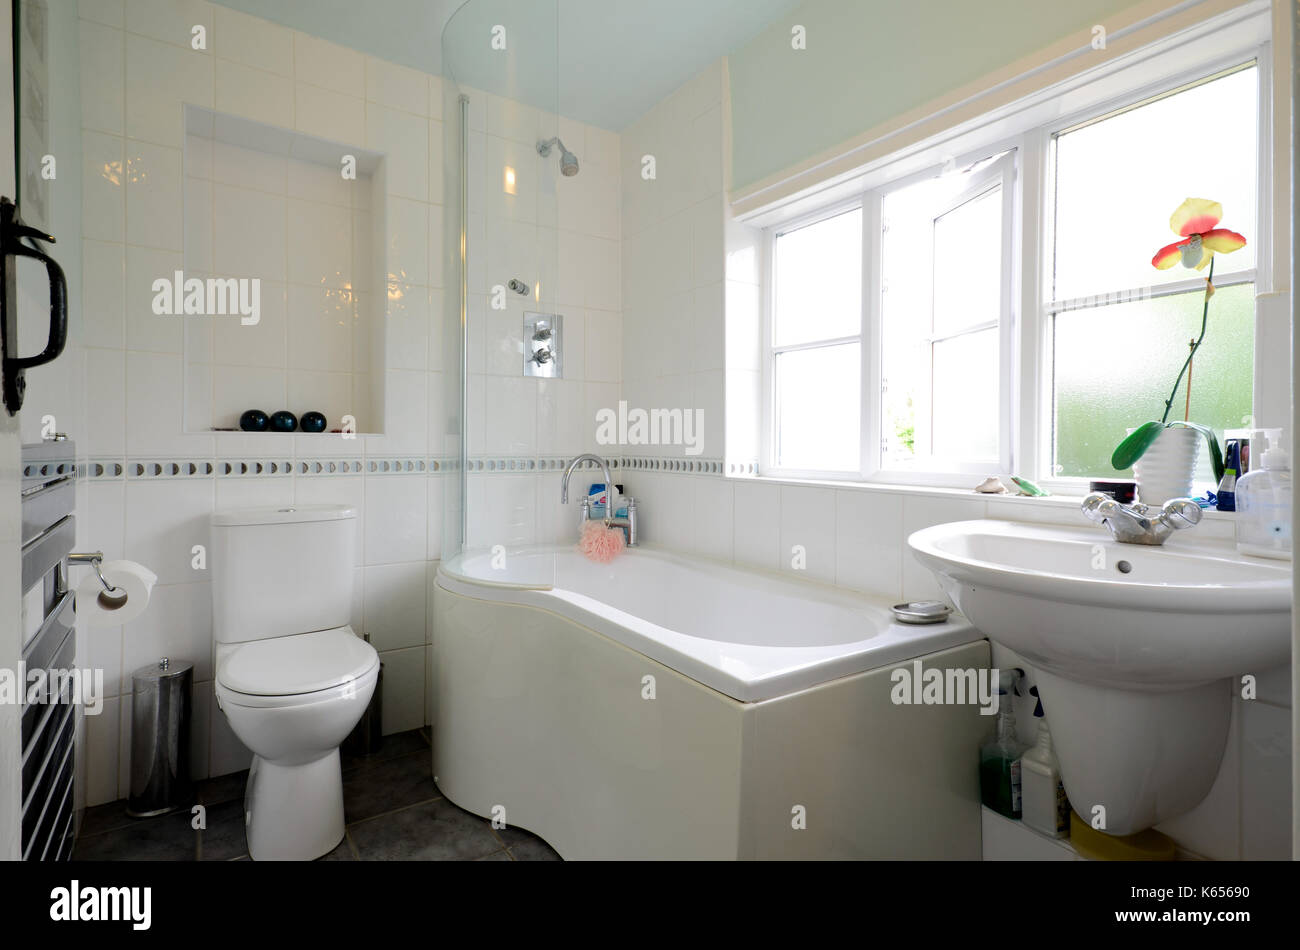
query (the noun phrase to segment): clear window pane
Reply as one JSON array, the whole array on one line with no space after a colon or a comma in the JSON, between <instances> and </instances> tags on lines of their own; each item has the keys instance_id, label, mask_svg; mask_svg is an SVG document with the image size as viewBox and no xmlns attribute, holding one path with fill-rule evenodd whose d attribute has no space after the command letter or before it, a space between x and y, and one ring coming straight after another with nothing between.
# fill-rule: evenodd
<instances>
[{"instance_id":1,"label":"clear window pane","mask_svg":"<svg viewBox=\"0 0 1300 950\"><path fill-rule=\"evenodd\" d=\"M779 346L859 335L861 327L862 210L858 208L776 237L774 257L774 343Z\"/></svg>"},{"instance_id":2,"label":"clear window pane","mask_svg":"<svg viewBox=\"0 0 1300 950\"><path fill-rule=\"evenodd\" d=\"M1002 256L1002 191L996 187L934 219L934 288L933 329L936 336L948 335L966 327L998 320L1001 306Z\"/></svg>"},{"instance_id":3,"label":"clear window pane","mask_svg":"<svg viewBox=\"0 0 1300 950\"><path fill-rule=\"evenodd\" d=\"M820 471L858 471L860 467L860 346L857 342L779 353L775 359L774 378L777 413L775 458L778 467Z\"/></svg>"},{"instance_id":4,"label":"clear window pane","mask_svg":"<svg viewBox=\"0 0 1300 950\"><path fill-rule=\"evenodd\" d=\"M996 460L998 456L999 420L998 329L992 328L936 342L933 349L932 455L942 458L965 460Z\"/></svg>"},{"instance_id":5,"label":"clear window pane","mask_svg":"<svg viewBox=\"0 0 1300 950\"><path fill-rule=\"evenodd\" d=\"M1222 225L1247 237L1247 247L1215 258L1217 275L1255 267L1258 69L1251 67L1058 136L1056 140L1056 215L1054 300L1068 300L1122 290L1158 286L1196 275L1179 265L1160 272L1149 263L1160 247L1180 240L1168 226L1170 214L1189 196L1219 201L1225 210Z\"/></svg>"},{"instance_id":6,"label":"clear window pane","mask_svg":"<svg viewBox=\"0 0 1300 950\"><path fill-rule=\"evenodd\" d=\"M1060 313L1054 318L1054 441L1056 473L1063 476L1122 477L1110 467L1110 455L1129 429L1145 421L1160 419L1175 379L1188 351L1187 343L1200 332L1203 292L1196 292ZM1206 336L1193 364L1190 419L1219 430L1242 427L1252 410L1254 319L1254 284L1220 287L1211 301ZM1175 395L1169 420L1185 419L1186 382ZM1207 453L1202 453L1197 480L1212 481Z\"/></svg>"}]
</instances>

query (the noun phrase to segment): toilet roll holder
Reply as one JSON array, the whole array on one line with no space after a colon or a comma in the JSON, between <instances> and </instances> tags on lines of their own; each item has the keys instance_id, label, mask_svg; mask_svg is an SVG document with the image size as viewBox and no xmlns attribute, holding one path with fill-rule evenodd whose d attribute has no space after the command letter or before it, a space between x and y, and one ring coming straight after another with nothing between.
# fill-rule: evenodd
<instances>
[{"instance_id":1,"label":"toilet roll holder","mask_svg":"<svg viewBox=\"0 0 1300 950\"><path fill-rule=\"evenodd\" d=\"M88 564L93 568L106 593L112 595L120 594L120 589L110 584L103 575L101 568L104 556L102 552L72 552L67 555L67 559L70 565L77 565Z\"/></svg>"}]
</instances>

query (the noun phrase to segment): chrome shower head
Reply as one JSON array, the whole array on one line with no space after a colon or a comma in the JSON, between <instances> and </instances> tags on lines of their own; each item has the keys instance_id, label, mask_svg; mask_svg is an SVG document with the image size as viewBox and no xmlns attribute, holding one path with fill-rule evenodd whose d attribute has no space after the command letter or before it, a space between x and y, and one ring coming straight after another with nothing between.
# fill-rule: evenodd
<instances>
[{"instance_id":1,"label":"chrome shower head","mask_svg":"<svg viewBox=\"0 0 1300 950\"><path fill-rule=\"evenodd\" d=\"M579 172L579 162L577 156L566 148L558 136L544 142L539 142L537 148L540 155L547 157L551 153L553 146L558 145L561 153L560 162L561 173L566 177L573 177Z\"/></svg>"}]
</instances>

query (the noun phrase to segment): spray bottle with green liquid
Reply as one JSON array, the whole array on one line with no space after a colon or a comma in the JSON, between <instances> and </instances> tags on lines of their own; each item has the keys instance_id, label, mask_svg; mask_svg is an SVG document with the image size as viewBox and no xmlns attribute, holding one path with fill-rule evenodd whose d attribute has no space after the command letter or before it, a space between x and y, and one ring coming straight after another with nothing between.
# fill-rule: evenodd
<instances>
[{"instance_id":1,"label":"spray bottle with green liquid","mask_svg":"<svg viewBox=\"0 0 1300 950\"><path fill-rule=\"evenodd\" d=\"M1022 816L1020 769L1020 759L1026 747L1017 739L1015 715L1012 696L1020 695L1019 684L1024 675L1023 669L1015 669L1000 671L998 689L998 711L996 717L996 731L994 737L980 748L980 775L982 803L1006 817L1019 820Z\"/></svg>"}]
</instances>

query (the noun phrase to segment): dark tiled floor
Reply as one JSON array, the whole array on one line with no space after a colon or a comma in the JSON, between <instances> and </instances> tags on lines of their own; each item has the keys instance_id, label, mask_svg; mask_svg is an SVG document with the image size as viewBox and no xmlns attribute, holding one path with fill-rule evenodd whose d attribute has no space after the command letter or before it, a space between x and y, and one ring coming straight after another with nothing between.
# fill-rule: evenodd
<instances>
[{"instance_id":1,"label":"dark tiled floor","mask_svg":"<svg viewBox=\"0 0 1300 950\"><path fill-rule=\"evenodd\" d=\"M344 756L342 763L346 828L344 840L322 860L485 860L508 861L559 860L559 856L540 838L518 828L493 829L489 821L461 809L443 797L431 778L429 739L424 729L385 737L380 751L368 756ZM196 799L206 807L207 828L194 831L188 811L149 819L133 819L125 814L125 800L86 809L74 854L74 860L248 860L242 808L246 771L201 782Z\"/></svg>"}]
</instances>

